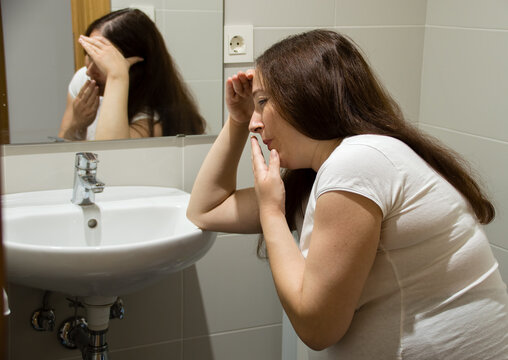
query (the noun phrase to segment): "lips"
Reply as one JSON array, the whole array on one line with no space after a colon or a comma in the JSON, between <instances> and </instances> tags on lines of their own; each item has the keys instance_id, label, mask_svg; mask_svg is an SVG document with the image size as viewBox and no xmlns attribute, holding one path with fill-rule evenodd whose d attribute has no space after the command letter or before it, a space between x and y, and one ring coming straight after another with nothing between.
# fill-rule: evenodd
<instances>
[{"instance_id":1,"label":"lips","mask_svg":"<svg viewBox=\"0 0 508 360\"><path fill-rule=\"evenodd\" d=\"M263 140L263 143L267 146L269 150L271 150L270 145L272 141L273 140Z\"/></svg>"}]
</instances>

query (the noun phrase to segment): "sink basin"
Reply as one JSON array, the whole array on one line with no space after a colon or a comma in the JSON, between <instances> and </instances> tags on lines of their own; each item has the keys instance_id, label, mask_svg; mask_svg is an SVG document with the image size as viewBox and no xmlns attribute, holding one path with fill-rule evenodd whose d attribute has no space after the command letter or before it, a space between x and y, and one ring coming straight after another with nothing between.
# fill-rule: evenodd
<instances>
[{"instance_id":1,"label":"sink basin","mask_svg":"<svg viewBox=\"0 0 508 360\"><path fill-rule=\"evenodd\" d=\"M109 186L95 196L95 204L84 206L71 204L72 189L30 192L2 195L3 236L9 281L26 286L66 293L75 296L118 296L138 290L160 279L167 274L181 270L191 265L203 256L215 241L216 233L201 230L189 221L185 214L190 194L174 188L133 186Z\"/></svg>"}]
</instances>

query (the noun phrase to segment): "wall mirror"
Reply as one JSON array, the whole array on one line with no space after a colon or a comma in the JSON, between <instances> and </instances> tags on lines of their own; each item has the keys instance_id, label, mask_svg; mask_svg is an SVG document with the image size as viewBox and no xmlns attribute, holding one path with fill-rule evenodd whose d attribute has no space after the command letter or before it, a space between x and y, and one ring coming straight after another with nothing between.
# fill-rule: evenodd
<instances>
[{"instance_id":1,"label":"wall mirror","mask_svg":"<svg viewBox=\"0 0 508 360\"><path fill-rule=\"evenodd\" d=\"M75 64L71 15L71 0L1 0L2 26L3 30L7 95L8 123L9 140L3 142L10 144L50 143L60 141L57 137L66 103L66 99L69 83L74 73ZM166 45L182 76L192 93L207 124L206 134L217 134L222 127L223 111L223 64L222 60L223 0L176 1L144 0L110 0L110 11L133 6L149 11L153 8L154 20L165 41ZM94 0L76 0L85 2L87 6L94 6Z\"/></svg>"}]
</instances>

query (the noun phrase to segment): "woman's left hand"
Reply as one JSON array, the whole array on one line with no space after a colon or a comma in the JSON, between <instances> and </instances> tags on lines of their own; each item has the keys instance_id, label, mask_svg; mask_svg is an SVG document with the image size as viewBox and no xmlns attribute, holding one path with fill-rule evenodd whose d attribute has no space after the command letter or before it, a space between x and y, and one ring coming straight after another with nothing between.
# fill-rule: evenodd
<instances>
[{"instance_id":1,"label":"woman's left hand","mask_svg":"<svg viewBox=\"0 0 508 360\"><path fill-rule=\"evenodd\" d=\"M252 162L255 184L255 190L261 215L265 214L270 215L277 213L285 214L285 190L283 182L280 175L280 161L278 153L274 148L270 153L269 165L266 164L256 137L251 137Z\"/></svg>"},{"instance_id":2,"label":"woman's left hand","mask_svg":"<svg viewBox=\"0 0 508 360\"><path fill-rule=\"evenodd\" d=\"M125 74L129 70L130 66L138 62L143 61L143 58L137 56L133 57L125 58L121 53L109 40L102 36L88 37L81 35L79 41L87 53L92 59L99 69L102 72L107 76L120 76Z\"/></svg>"}]
</instances>

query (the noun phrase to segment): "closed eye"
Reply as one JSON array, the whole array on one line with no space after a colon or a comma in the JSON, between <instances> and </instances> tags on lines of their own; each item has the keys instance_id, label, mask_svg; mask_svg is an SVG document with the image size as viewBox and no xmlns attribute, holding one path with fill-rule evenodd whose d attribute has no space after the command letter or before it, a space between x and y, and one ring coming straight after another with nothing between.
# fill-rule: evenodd
<instances>
[{"instance_id":1,"label":"closed eye","mask_svg":"<svg viewBox=\"0 0 508 360\"><path fill-rule=\"evenodd\" d=\"M265 98L260 98L258 101L258 105L261 107L263 107L266 103L269 100Z\"/></svg>"}]
</instances>

